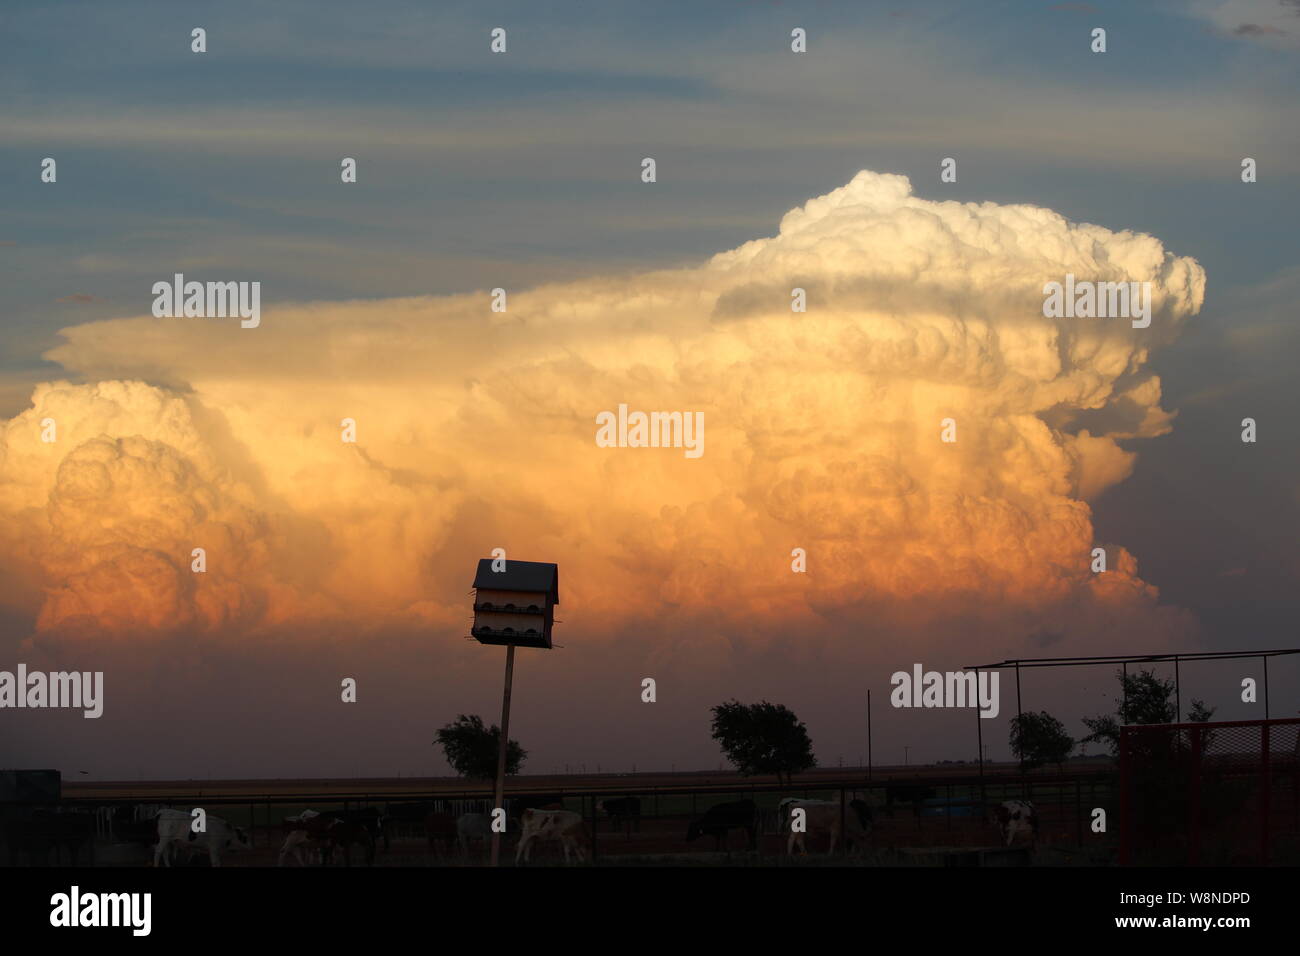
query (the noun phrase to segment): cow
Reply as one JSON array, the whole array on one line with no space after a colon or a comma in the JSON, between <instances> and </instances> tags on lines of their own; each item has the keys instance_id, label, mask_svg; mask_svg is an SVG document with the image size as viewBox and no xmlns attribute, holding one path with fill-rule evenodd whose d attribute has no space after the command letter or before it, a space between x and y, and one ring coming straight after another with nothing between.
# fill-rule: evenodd
<instances>
[{"instance_id":1,"label":"cow","mask_svg":"<svg viewBox=\"0 0 1300 956\"><path fill-rule=\"evenodd\" d=\"M284 818L282 826L287 836L280 850L277 866L284 866L290 853L299 865L306 865L301 851L305 847L309 853L320 854L325 846L330 819L313 810L308 809L298 815Z\"/></svg>"},{"instance_id":2,"label":"cow","mask_svg":"<svg viewBox=\"0 0 1300 956\"><path fill-rule=\"evenodd\" d=\"M704 835L712 836L715 841L715 849L726 849L728 832L733 829L744 829L749 836L748 849L756 849L758 811L755 803L751 800L742 800L728 803L716 804L708 809L702 817L689 824L686 839L689 843Z\"/></svg>"},{"instance_id":3,"label":"cow","mask_svg":"<svg viewBox=\"0 0 1300 956\"><path fill-rule=\"evenodd\" d=\"M616 830L624 823L631 823L635 829L639 832L641 805L639 798L635 797L626 797L617 799L597 801L596 807L598 811L603 811L610 819L611 829Z\"/></svg>"},{"instance_id":4,"label":"cow","mask_svg":"<svg viewBox=\"0 0 1300 956\"><path fill-rule=\"evenodd\" d=\"M492 836L491 825L491 815L484 813L464 813L456 821L456 835L462 855L468 856L470 851L470 843L474 840L482 840L485 854Z\"/></svg>"},{"instance_id":5,"label":"cow","mask_svg":"<svg viewBox=\"0 0 1300 956\"><path fill-rule=\"evenodd\" d=\"M507 832L517 832L521 830L521 822L523 814L529 809L550 811L566 809L563 796L551 795L522 795L505 799L505 808L507 812Z\"/></svg>"},{"instance_id":6,"label":"cow","mask_svg":"<svg viewBox=\"0 0 1300 956\"><path fill-rule=\"evenodd\" d=\"M837 801L820 801L786 798L779 803L783 829L789 829L790 833L787 843L787 853L792 855L795 845L799 846L801 854L807 855L806 835L824 832L830 835L828 855L834 853L836 844L841 834L841 815L846 829L845 845L855 844L865 850L867 837L872 825L870 807L861 799L853 799L845 808ZM804 810L804 832L794 830L794 812L797 808Z\"/></svg>"},{"instance_id":7,"label":"cow","mask_svg":"<svg viewBox=\"0 0 1300 956\"><path fill-rule=\"evenodd\" d=\"M109 829L110 837L114 843L125 844L135 844L151 847L157 842L157 830L156 821L159 813L165 808L160 806L147 804L129 805L122 804L114 809Z\"/></svg>"},{"instance_id":8,"label":"cow","mask_svg":"<svg viewBox=\"0 0 1300 956\"><path fill-rule=\"evenodd\" d=\"M354 844L361 847L367 865L374 865L376 838L384 834L383 819L375 807L346 811L335 811L329 814L332 820L325 833L326 843L322 851L322 865L326 865L332 861L334 849L343 848L345 866L350 866L350 849Z\"/></svg>"},{"instance_id":9,"label":"cow","mask_svg":"<svg viewBox=\"0 0 1300 956\"><path fill-rule=\"evenodd\" d=\"M192 830L192 814L180 810L164 809L159 814L156 821L158 836L153 865L171 866L171 858L177 848L207 848L211 866L219 867L222 849L248 849L251 844L245 831L212 814L206 814L205 832L199 833Z\"/></svg>"},{"instance_id":10,"label":"cow","mask_svg":"<svg viewBox=\"0 0 1300 956\"><path fill-rule=\"evenodd\" d=\"M341 847L344 853L344 864L350 866L350 849L355 844L362 848L367 866L374 863L376 836L383 833L383 818L374 807L360 810L319 813L308 810L296 817L286 818L281 827L288 832L280 853L281 866L290 854L302 864L300 848L305 846L311 851L319 851L321 866L327 865L332 862L334 850Z\"/></svg>"},{"instance_id":11,"label":"cow","mask_svg":"<svg viewBox=\"0 0 1300 956\"><path fill-rule=\"evenodd\" d=\"M522 859L529 862L533 842L540 840L544 841L557 840L562 844L566 863L570 862L570 851L574 851L580 863L587 858L583 837L583 820L581 815L573 811L525 809L521 817L521 837L516 852L516 864Z\"/></svg>"},{"instance_id":12,"label":"cow","mask_svg":"<svg viewBox=\"0 0 1300 956\"><path fill-rule=\"evenodd\" d=\"M1036 841L1039 824L1039 816L1032 802L1019 800L1008 800L992 808L991 815L991 822L995 823L1005 841L1006 846L1011 846L1017 833L1027 833L1032 846Z\"/></svg>"}]
</instances>

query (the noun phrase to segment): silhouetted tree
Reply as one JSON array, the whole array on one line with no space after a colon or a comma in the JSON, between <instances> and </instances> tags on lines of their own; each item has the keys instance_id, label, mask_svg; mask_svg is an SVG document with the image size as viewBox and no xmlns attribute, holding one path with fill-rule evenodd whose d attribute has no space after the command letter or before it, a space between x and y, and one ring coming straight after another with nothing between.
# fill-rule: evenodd
<instances>
[{"instance_id":1,"label":"silhouetted tree","mask_svg":"<svg viewBox=\"0 0 1300 956\"><path fill-rule=\"evenodd\" d=\"M817 766L806 728L787 707L762 701L750 706L734 700L713 707L712 735L719 743L727 757L742 775L775 774L780 782L788 783L792 774Z\"/></svg>"},{"instance_id":2,"label":"silhouetted tree","mask_svg":"<svg viewBox=\"0 0 1300 956\"><path fill-rule=\"evenodd\" d=\"M1074 739L1067 733L1063 724L1046 711L1024 713L1012 719L1010 730L1010 745L1013 753L1019 758L1022 771L1032 769L1047 763L1056 763L1059 767L1069 755L1075 744Z\"/></svg>"},{"instance_id":3,"label":"silhouetted tree","mask_svg":"<svg viewBox=\"0 0 1300 956\"><path fill-rule=\"evenodd\" d=\"M1172 723L1176 718L1176 708L1172 698L1175 683L1157 677L1153 670L1143 670L1131 675L1117 670L1116 675L1121 685L1121 694L1116 700L1117 707L1115 715L1101 715L1083 718L1083 723L1092 732L1080 742L1102 742L1108 746L1112 756L1118 756L1120 729L1124 724L1153 724Z\"/></svg>"},{"instance_id":4,"label":"silhouetted tree","mask_svg":"<svg viewBox=\"0 0 1300 956\"><path fill-rule=\"evenodd\" d=\"M1097 741L1106 743L1112 756L1118 756L1120 727L1126 724L1159 724L1172 723L1177 720L1177 708L1174 698L1175 682L1158 678L1151 669L1127 675L1121 670L1115 674L1121 685L1121 695L1116 700L1117 707L1115 715L1100 715L1082 720L1091 733L1079 741L1084 743ZM1204 702L1193 698L1187 720L1194 722L1207 722L1213 716L1214 708L1207 708Z\"/></svg>"},{"instance_id":5,"label":"silhouetted tree","mask_svg":"<svg viewBox=\"0 0 1300 956\"><path fill-rule=\"evenodd\" d=\"M485 727L480 716L461 714L456 721L437 730L434 744L442 746L448 763L461 776L473 779L495 780L501 734L499 725ZM517 774L528 753L512 738L508 743L505 771L507 775Z\"/></svg>"}]
</instances>

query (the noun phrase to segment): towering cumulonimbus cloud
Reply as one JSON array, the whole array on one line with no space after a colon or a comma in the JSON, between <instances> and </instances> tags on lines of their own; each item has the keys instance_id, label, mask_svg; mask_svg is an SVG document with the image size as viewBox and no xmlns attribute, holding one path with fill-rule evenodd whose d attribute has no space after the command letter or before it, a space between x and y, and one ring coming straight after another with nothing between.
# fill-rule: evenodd
<instances>
[{"instance_id":1,"label":"towering cumulonimbus cloud","mask_svg":"<svg viewBox=\"0 0 1300 956\"><path fill-rule=\"evenodd\" d=\"M752 241L691 268L510 290L507 313L490 312L490 294L268 306L256 331L219 319L133 317L72 327L49 355L82 384L46 384L0 434L0 537L10 585L0 599L34 616L33 644L53 650L69 642L161 639L180 633L228 642L338 633L357 640L380 628L463 633L472 560L499 546L514 558L560 562L567 637L596 642L651 628L650 657L669 663L680 650L768 646L796 634L821 647L846 639L835 623L856 615L944 643L958 621L975 619L1015 640L1049 633L1069 644L1129 627L1155 640L1187 632L1188 618L1164 607L1121 545L1094 541L1089 501L1131 473L1136 453L1120 443L1160 435L1172 426L1147 360L1202 304L1205 276L1197 262L1169 254L1155 237L1071 222L1042 207L929 201L913 195L906 177L862 172L846 185L787 213L776 236ZM1043 286L1070 273L1083 280L1150 282L1153 319L1144 330L1124 319L1044 318ZM705 455L692 460L675 448L598 448L595 417L623 403L633 410L704 412ZM190 571L191 548L207 548L208 572ZM1107 547L1108 572L1091 571L1091 549ZM58 422L58 442L38 440L44 418ZM792 548L807 551L807 573L791 572ZM341 419L357 422L357 443L340 441ZM807 312L791 311L793 288L806 291ZM953 419L957 441L940 441L942 420Z\"/></svg>"}]
</instances>

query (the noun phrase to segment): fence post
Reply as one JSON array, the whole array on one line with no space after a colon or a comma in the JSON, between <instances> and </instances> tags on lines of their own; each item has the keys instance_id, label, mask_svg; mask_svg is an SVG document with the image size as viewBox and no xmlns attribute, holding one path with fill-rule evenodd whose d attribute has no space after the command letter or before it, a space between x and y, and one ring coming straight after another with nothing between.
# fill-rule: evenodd
<instances>
[{"instance_id":1,"label":"fence post","mask_svg":"<svg viewBox=\"0 0 1300 956\"><path fill-rule=\"evenodd\" d=\"M1260 795L1259 799L1261 823L1260 836L1260 865L1268 865L1268 849L1271 777L1270 731L1271 725L1266 721L1261 727L1261 739L1262 777L1260 783Z\"/></svg>"},{"instance_id":2,"label":"fence post","mask_svg":"<svg viewBox=\"0 0 1300 956\"><path fill-rule=\"evenodd\" d=\"M1202 734L1200 726L1190 730L1192 755L1191 768L1191 778L1189 782L1190 804L1188 816L1189 842L1188 865L1197 865L1199 861L1201 818L1201 774L1202 752Z\"/></svg>"},{"instance_id":3,"label":"fence post","mask_svg":"<svg viewBox=\"0 0 1300 956\"><path fill-rule=\"evenodd\" d=\"M1076 792L1076 799L1075 803L1076 813L1076 837L1078 846L1083 847L1083 815L1081 795L1081 781L1076 778L1075 786Z\"/></svg>"},{"instance_id":4,"label":"fence post","mask_svg":"<svg viewBox=\"0 0 1300 956\"><path fill-rule=\"evenodd\" d=\"M846 822L846 795L845 788L841 785L840 792L840 834L843 846L842 852L847 856L847 849L848 843Z\"/></svg>"},{"instance_id":5,"label":"fence post","mask_svg":"<svg viewBox=\"0 0 1300 956\"><path fill-rule=\"evenodd\" d=\"M1120 736L1120 846L1119 862L1123 867L1131 864L1132 819L1131 778L1131 758L1130 754L1131 734L1129 728L1121 727Z\"/></svg>"}]
</instances>

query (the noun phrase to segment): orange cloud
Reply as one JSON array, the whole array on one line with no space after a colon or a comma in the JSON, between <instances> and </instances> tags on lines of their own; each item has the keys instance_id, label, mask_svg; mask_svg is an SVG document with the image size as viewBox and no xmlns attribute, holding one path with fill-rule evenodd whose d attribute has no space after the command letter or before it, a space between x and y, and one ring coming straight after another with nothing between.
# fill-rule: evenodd
<instances>
[{"instance_id":1,"label":"orange cloud","mask_svg":"<svg viewBox=\"0 0 1300 956\"><path fill-rule=\"evenodd\" d=\"M560 639L599 641L637 627L671 635L651 652L663 661L707 647L710 659L800 632L812 646L845 638L834 622L867 619L903 632L956 634L956 620L1010 635L1061 634L1064 647L1128 629L1162 641L1189 629L1187 616L1162 607L1123 547L1111 547L1106 575L1090 571L1093 531L1088 501L1132 472L1136 457L1117 443L1168 432L1158 379L1144 369L1152 350L1170 341L1203 301L1205 274L1193 260L1170 255L1154 237L1075 224L1042 207L923 201L903 177L868 173L784 216L778 236L748 242L697 267L510 290L507 313L490 312L490 294L265 306L258 330L219 320L126 318L71 327L48 356L90 384L42 384L30 409L4 424L0 451L0 508L12 572L40 584L35 645L189 634L230 642L393 629L455 635L466 629L472 562L497 546L518 559L559 561L565 588ZM1151 282L1154 319L1146 330L1119 319L1044 318L1041 286L1068 273L1099 280ZM705 455L690 460L677 448L598 448L595 417L625 402L632 409L704 412ZM207 549L208 572L189 570L191 548ZM791 312L791 288L806 290L808 312ZM357 421L357 443L340 441L341 419ZM806 549L808 573L790 571L794 547ZM40 442L41 421L58 422L58 442ZM951 418L958 440L940 441L941 421Z\"/></svg>"}]
</instances>

